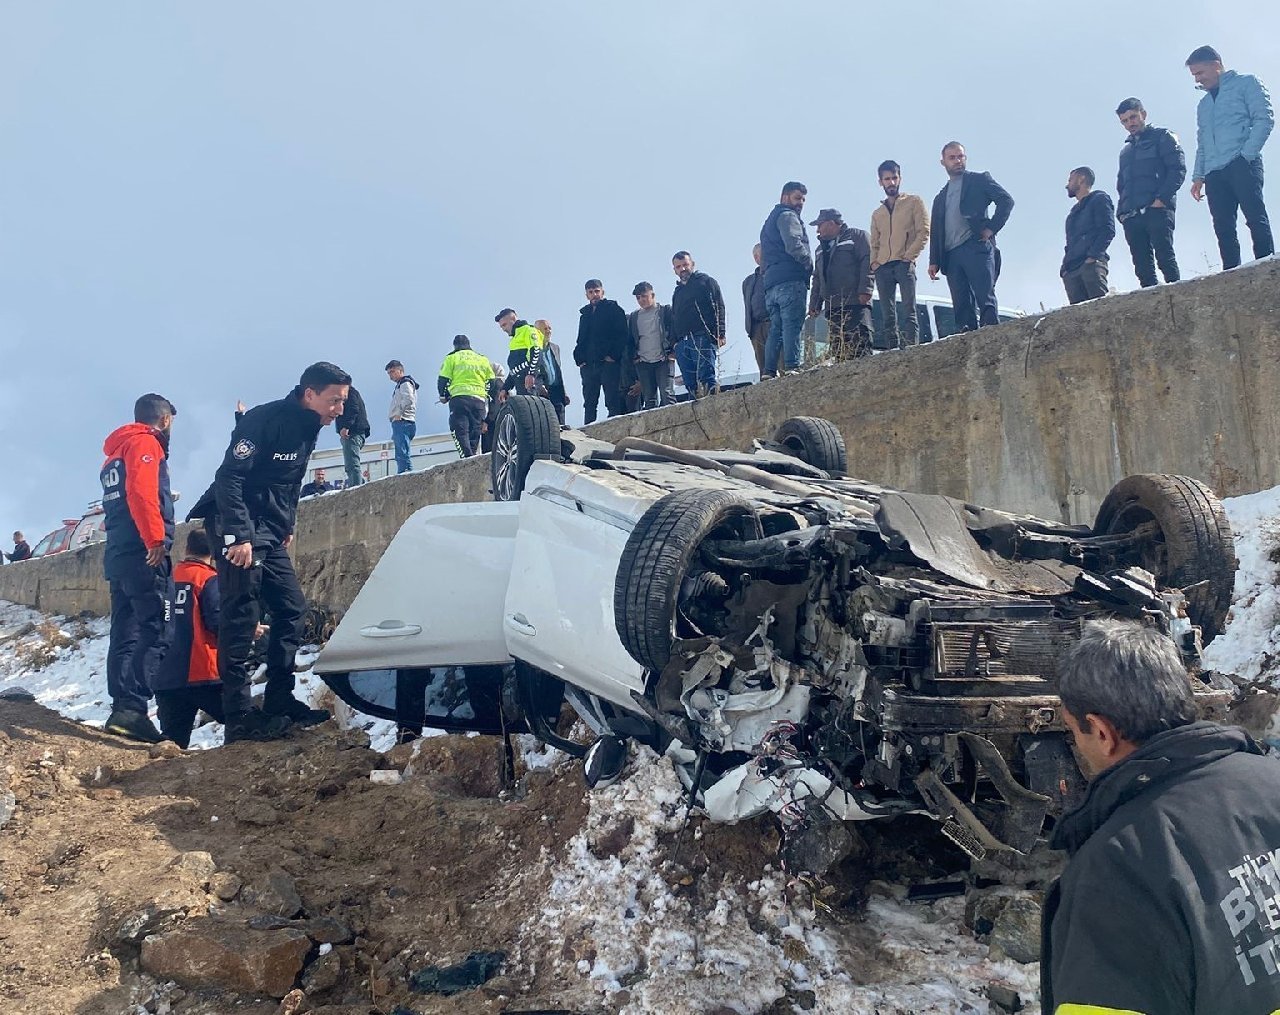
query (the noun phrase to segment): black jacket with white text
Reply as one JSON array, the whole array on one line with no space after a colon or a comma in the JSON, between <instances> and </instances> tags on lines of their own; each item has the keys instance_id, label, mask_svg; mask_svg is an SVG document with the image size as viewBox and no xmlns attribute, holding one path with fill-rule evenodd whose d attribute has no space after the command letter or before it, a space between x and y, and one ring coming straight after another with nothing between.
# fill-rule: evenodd
<instances>
[{"instance_id":1,"label":"black jacket with white text","mask_svg":"<svg viewBox=\"0 0 1280 1015\"><path fill-rule=\"evenodd\" d=\"M320 415L302 406L298 388L285 398L252 408L238 420L228 448L215 477L216 527L224 546L249 541L255 548L276 547L293 533L300 487L322 423Z\"/></svg>"}]
</instances>

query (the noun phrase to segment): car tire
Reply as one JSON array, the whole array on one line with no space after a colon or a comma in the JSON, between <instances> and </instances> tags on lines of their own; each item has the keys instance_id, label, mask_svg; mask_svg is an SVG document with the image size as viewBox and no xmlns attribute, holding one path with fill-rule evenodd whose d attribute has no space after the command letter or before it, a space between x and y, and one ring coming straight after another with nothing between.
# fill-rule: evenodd
<instances>
[{"instance_id":1,"label":"car tire","mask_svg":"<svg viewBox=\"0 0 1280 1015\"><path fill-rule=\"evenodd\" d=\"M614 590L614 615L617 634L629 654L646 669L660 672L668 664L677 635L676 622L682 584L699 547L713 532L736 519L753 519L754 509L751 503L731 491L685 489L668 494L650 506L633 530L621 554Z\"/></svg>"},{"instance_id":2,"label":"car tire","mask_svg":"<svg viewBox=\"0 0 1280 1015\"><path fill-rule=\"evenodd\" d=\"M1200 627L1205 645L1224 630L1233 592L1237 563L1232 530L1221 502L1207 486L1193 478L1178 475L1140 474L1123 479L1110 491L1100 508L1093 528L1096 535L1126 534L1145 522L1155 521L1161 530L1153 546L1133 562L1154 573L1160 585L1185 589L1198 585L1186 592L1190 619Z\"/></svg>"},{"instance_id":3,"label":"car tire","mask_svg":"<svg viewBox=\"0 0 1280 1015\"><path fill-rule=\"evenodd\" d=\"M829 420L817 417L801 416L788 419L781 424L775 432L774 441L800 460L835 477L843 476L847 470L846 442L837 426Z\"/></svg>"},{"instance_id":4,"label":"car tire","mask_svg":"<svg viewBox=\"0 0 1280 1015\"><path fill-rule=\"evenodd\" d=\"M555 457L560 450L559 423L554 407L547 399L530 395L516 395L508 398L495 417L492 451L490 457L491 487L495 501L517 501L522 494L529 469L536 459Z\"/></svg>"}]
</instances>

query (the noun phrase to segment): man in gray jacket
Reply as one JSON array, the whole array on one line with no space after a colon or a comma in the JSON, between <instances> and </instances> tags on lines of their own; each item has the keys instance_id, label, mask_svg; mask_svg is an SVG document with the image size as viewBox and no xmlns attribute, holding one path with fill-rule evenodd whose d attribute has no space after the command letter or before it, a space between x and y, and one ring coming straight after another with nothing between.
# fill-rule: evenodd
<instances>
[{"instance_id":1,"label":"man in gray jacket","mask_svg":"<svg viewBox=\"0 0 1280 1015\"><path fill-rule=\"evenodd\" d=\"M639 308L628 315L628 342L625 358L634 365L634 371L641 389L639 407L646 410L675 403L673 367L674 361L674 342L670 307L658 303L652 284L644 280L632 289Z\"/></svg>"},{"instance_id":2,"label":"man in gray jacket","mask_svg":"<svg viewBox=\"0 0 1280 1015\"><path fill-rule=\"evenodd\" d=\"M403 365L399 360L391 360L385 368L389 378L394 384L393 395L389 409L389 416L392 432L394 450L398 473L411 472L410 444L416 433L416 414L418 383L405 372Z\"/></svg>"},{"instance_id":3,"label":"man in gray jacket","mask_svg":"<svg viewBox=\"0 0 1280 1015\"><path fill-rule=\"evenodd\" d=\"M809 317L815 317L823 311L827 319L829 355L836 361L871 355L870 305L874 283L869 238L865 231L845 224L837 209L823 209L810 224L816 227L820 245L815 261L814 281L809 302Z\"/></svg>"}]
</instances>

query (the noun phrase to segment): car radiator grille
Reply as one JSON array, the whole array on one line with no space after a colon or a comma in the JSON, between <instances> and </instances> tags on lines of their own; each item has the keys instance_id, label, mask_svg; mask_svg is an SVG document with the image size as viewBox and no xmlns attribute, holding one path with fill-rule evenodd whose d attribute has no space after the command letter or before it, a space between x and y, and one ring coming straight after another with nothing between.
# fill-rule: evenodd
<instances>
[{"instance_id":1,"label":"car radiator grille","mask_svg":"<svg viewBox=\"0 0 1280 1015\"><path fill-rule=\"evenodd\" d=\"M1077 636L1078 625L1068 621L1048 620L1044 621L987 622L948 622L931 624L933 670L936 679L957 678L977 679L1021 676L1056 681L1057 662L1063 650Z\"/></svg>"}]
</instances>

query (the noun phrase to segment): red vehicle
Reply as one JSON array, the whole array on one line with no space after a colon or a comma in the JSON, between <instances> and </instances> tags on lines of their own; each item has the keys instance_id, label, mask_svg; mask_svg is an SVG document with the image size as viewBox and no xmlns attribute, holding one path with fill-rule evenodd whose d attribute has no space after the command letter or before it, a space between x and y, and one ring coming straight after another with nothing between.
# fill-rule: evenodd
<instances>
[{"instance_id":1,"label":"red vehicle","mask_svg":"<svg viewBox=\"0 0 1280 1015\"><path fill-rule=\"evenodd\" d=\"M106 537L104 525L105 519L104 510L100 502L93 502L81 518L64 519L60 527L49 533L36 544L32 551L32 559L56 554L77 549L95 543L104 541Z\"/></svg>"}]
</instances>

